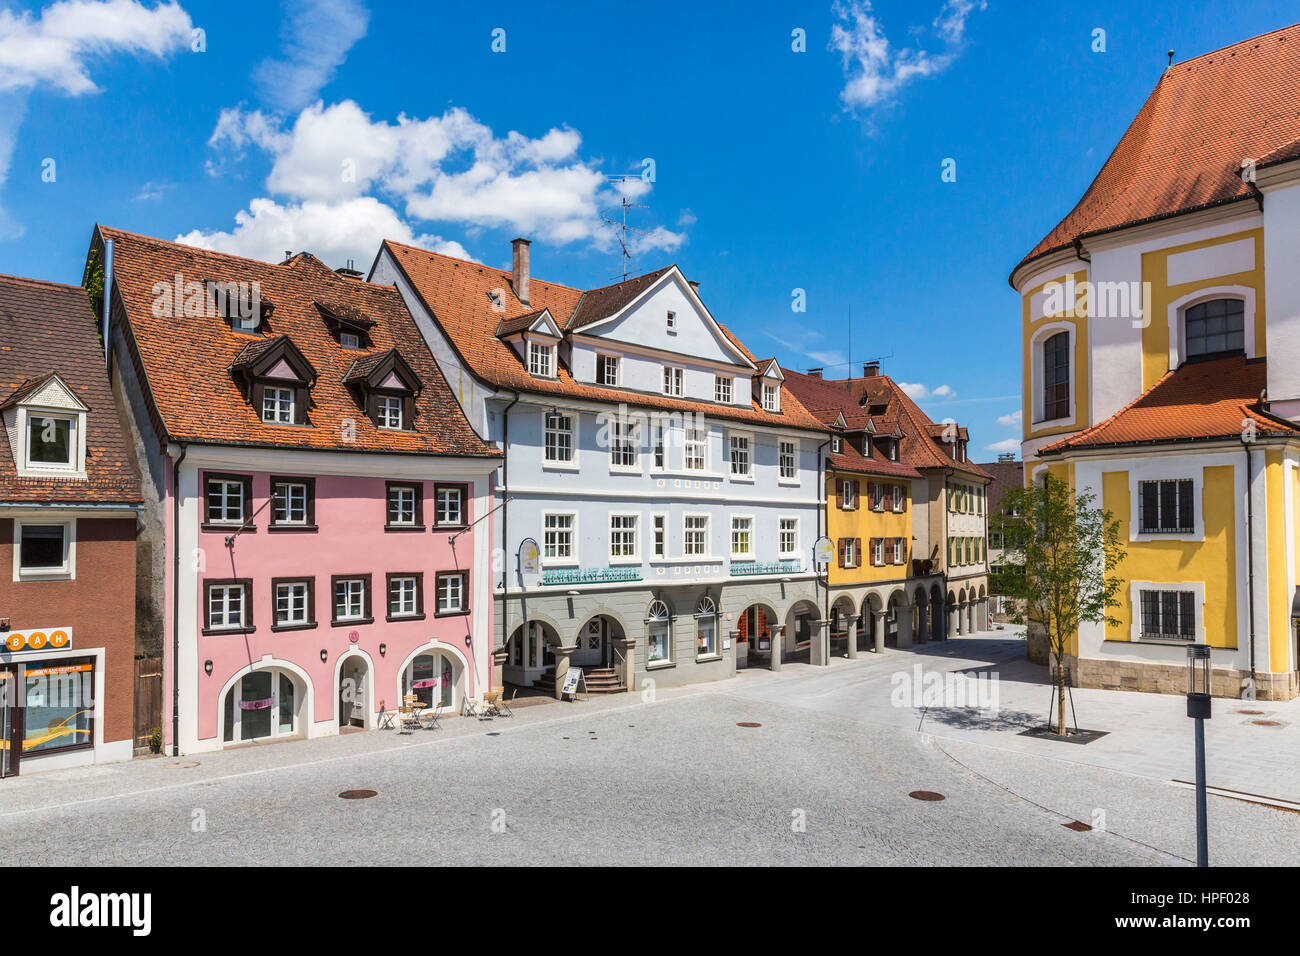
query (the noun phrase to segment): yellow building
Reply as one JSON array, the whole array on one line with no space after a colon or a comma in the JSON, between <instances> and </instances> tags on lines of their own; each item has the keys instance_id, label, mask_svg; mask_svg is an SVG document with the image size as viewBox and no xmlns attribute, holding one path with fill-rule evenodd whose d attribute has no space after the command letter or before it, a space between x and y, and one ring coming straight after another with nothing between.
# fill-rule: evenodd
<instances>
[{"instance_id":1,"label":"yellow building","mask_svg":"<svg viewBox=\"0 0 1300 956\"><path fill-rule=\"evenodd\" d=\"M909 647L916 643L985 629L988 612L986 485L992 477L966 458L967 431L956 424L938 425L931 421L875 363L870 363L861 378L826 379L818 372L800 374L786 370L785 386L833 432L825 458L826 532L835 549L828 571L832 648L844 646L852 657L862 648Z\"/></svg>"},{"instance_id":2,"label":"yellow building","mask_svg":"<svg viewBox=\"0 0 1300 956\"><path fill-rule=\"evenodd\" d=\"M1187 643L1210 645L1216 695L1289 698L1297 695L1296 594L1300 571L1300 268L1300 83L1300 24L1170 67L1080 202L1014 270L1009 281L1021 296L1024 430L1022 449L1026 481L1046 472L1090 492L1119 520L1127 555L1117 572L1125 581L1115 626L1083 625L1075 636L1068 663L1079 685L1183 693Z\"/></svg>"}]
</instances>

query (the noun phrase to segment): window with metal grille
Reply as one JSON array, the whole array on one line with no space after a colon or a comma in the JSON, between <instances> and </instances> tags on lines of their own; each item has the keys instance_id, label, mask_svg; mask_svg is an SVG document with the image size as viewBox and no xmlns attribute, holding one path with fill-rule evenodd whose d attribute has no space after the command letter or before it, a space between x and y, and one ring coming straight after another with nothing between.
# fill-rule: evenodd
<instances>
[{"instance_id":1,"label":"window with metal grille","mask_svg":"<svg viewBox=\"0 0 1300 956\"><path fill-rule=\"evenodd\" d=\"M1187 357L1194 357L1244 351L1244 302L1238 299L1216 299L1189 307L1185 312L1185 325Z\"/></svg>"},{"instance_id":2,"label":"window with metal grille","mask_svg":"<svg viewBox=\"0 0 1300 956\"><path fill-rule=\"evenodd\" d=\"M1139 481L1139 525L1142 533L1191 533L1194 529L1193 479Z\"/></svg>"},{"instance_id":3,"label":"window with metal grille","mask_svg":"<svg viewBox=\"0 0 1300 956\"><path fill-rule=\"evenodd\" d=\"M1069 332L1063 331L1053 335L1043 343L1043 420L1050 420L1067 417L1069 413Z\"/></svg>"},{"instance_id":4,"label":"window with metal grille","mask_svg":"<svg viewBox=\"0 0 1300 956\"><path fill-rule=\"evenodd\" d=\"M1196 632L1194 592L1174 590L1140 590L1142 633L1143 639L1174 640L1190 641L1195 639Z\"/></svg>"}]
</instances>

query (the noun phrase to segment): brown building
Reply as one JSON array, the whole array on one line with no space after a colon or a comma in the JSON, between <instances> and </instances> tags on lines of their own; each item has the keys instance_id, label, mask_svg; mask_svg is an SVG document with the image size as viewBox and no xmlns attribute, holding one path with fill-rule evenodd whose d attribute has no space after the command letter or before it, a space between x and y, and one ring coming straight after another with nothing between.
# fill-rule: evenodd
<instances>
[{"instance_id":1,"label":"brown building","mask_svg":"<svg viewBox=\"0 0 1300 956\"><path fill-rule=\"evenodd\" d=\"M134 687L136 532L141 493L110 391L92 309L82 288L0 275L0 453L0 706L0 771L3 775L132 757L134 745Z\"/></svg>"}]
</instances>

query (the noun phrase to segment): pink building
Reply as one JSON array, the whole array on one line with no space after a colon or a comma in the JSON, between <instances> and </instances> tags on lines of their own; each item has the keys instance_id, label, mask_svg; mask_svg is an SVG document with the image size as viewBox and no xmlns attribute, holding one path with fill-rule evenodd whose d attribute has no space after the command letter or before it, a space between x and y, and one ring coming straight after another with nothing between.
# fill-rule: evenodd
<instances>
[{"instance_id":1,"label":"pink building","mask_svg":"<svg viewBox=\"0 0 1300 956\"><path fill-rule=\"evenodd\" d=\"M343 727L375 727L381 709L395 709L408 692L454 713L466 695L480 696L491 675L490 488L499 457L470 428L397 292L335 272L307 253L273 265L99 227L92 243L88 275L102 263L110 264L112 375L117 400L127 409L147 489L138 604L165 657L164 730L168 744L190 753L255 740L335 734Z\"/></svg>"}]
</instances>

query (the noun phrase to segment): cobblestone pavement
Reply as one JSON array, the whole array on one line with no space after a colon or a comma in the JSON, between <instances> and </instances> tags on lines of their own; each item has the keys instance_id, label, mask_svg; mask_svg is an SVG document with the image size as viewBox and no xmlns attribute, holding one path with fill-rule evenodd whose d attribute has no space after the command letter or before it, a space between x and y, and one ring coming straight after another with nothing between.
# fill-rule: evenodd
<instances>
[{"instance_id":1,"label":"cobblestone pavement","mask_svg":"<svg viewBox=\"0 0 1300 956\"><path fill-rule=\"evenodd\" d=\"M1180 757L1159 752L1167 733L1170 746L1189 747L1190 731L1158 705L1141 712L1148 727L1117 726L1142 702L1095 702L1076 692L1081 724L1113 732L1087 747L1021 737L1006 713L983 725L970 712L890 706L888 697L899 671L979 665L1014 672L1017 642L1002 637L964 639L814 668L794 664L777 674L755 671L715 685L558 704L521 708L514 719L444 721L444 729L403 735L375 732L29 775L0 784L0 850L25 864L267 864L490 865L636 863L1186 865L1191 855L1192 793L1169 783L1164 762L1181 774ZM1300 863L1300 814L1230 799L1211 800L1212 863ZM1047 697L1028 669L1022 682L1000 679L1001 703L1041 714ZM1211 783L1224 786L1213 768L1230 768L1211 733ZM1225 735L1270 752L1232 720ZM336 794L359 787L379 791L373 799L341 800ZM1287 740L1293 709L1279 707L1286 724L1270 740ZM940 792L943 801L914 800L913 791ZM1076 819L1095 826L1085 833L1064 827Z\"/></svg>"}]
</instances>

